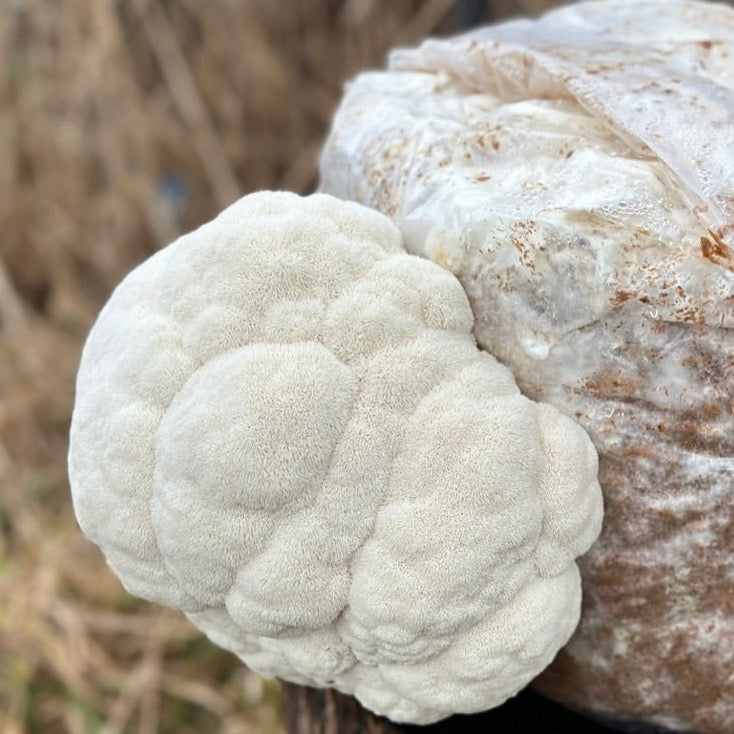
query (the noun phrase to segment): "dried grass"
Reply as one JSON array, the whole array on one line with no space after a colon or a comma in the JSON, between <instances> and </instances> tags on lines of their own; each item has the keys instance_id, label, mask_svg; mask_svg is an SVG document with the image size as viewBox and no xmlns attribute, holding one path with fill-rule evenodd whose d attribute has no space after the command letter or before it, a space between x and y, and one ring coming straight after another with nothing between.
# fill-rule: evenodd
<instances>
[{"instance_id":1,"label":"dried grass","mask_svg":"<svg viewBox=\"0 0 734 734\"><path fill-rule=\"evenodd\" d=\"M199 0L0 0L0 733L5 734L208 732L235 734L279 732L278 687L245 671L237 660L206 643L179 614L129 598L106 567L101 556L77 531L70 505L65 466L66 443L75 372L82 340L101 304L124 273L158 247L206 219L241 194L255 189L282 188L305 192L314 186L317 153L344 80L361 68L380 65L386 49L458 23L470 4L451 0L221 0L215 4Z\"/></svg>"}]
</instances>

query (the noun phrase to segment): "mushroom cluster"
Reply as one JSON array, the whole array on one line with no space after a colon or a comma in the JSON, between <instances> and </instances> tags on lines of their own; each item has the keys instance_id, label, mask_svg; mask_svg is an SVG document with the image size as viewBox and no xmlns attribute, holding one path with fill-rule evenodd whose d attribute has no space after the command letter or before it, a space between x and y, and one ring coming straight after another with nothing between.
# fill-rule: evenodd
<instances>
[{"instance_id":1,"label":"mushroom cluster","mask_svg":"<svg viewBox=\"0 0 734 734\"><path fill-rule=\"evenodd\" d=\"M581 590L576 559L599 534L602 511L595 450L582 428L553 408L522 396L510 372L473 342L473 315L459 281L445 269L405 252L398 229L382 213L320 193L307 198L265 191L241 199L212 221L160 251L126 277L102 311L87 340L79 371L68 464L74 505L81 528L100 547L130 593L180 609L217 644L237 654L252 670L303 684L334 687L357 696L365 706L396 721L428 723L457 712L474 712L500 704L546 667L578 623Z\"/></svg>"}]
</instances>

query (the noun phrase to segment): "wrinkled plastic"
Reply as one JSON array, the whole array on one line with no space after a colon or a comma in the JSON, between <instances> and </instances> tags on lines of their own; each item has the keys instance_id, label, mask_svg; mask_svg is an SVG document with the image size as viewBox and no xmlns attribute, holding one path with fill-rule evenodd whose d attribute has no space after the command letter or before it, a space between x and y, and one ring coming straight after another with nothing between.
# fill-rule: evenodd
<instances>
[{"instance_id":1,"label":"wrinkled plastic","mask_svg":"<svg viewBox=\"0 0 734 734\"><path fill-rule=\"evenodd\" d=\"M540 22L520 21L479 29L453 39L425 41L418 49L393 51L387 71L362 74L350 84L322 154L322 190L378 208L398 222L412 250L442 263L457 273L465 253L478 249L497 259L494 265L509 270L508 258L516 257L547 283L549 249L573 251L577 265L568 284L580 298L567 305L556 297L553 310L534 322L524 341L547 343L554 328L575 329L595 321L609 308L631 298L643 304L652 318L734 327L734 62L734 13L728 6L660 0L635 3L611 1L573 5L545 16Z\"/></svg>"},{"instance_id":2,"label":"wrinkled plastic","mask_svg":"<svg viewBox=\"0 0 734 734\"><path fill-rule=\"evenodd\" d=\"M593 116L602 120L640 156L656 156L668 167L699 215L701 224L731 245L734 241L734 58L734 26L730 9L712 4L650 1L633 2L606 2L572 5L545 16L542 23L523 20L487 27L445 41L428 40L416 50L398 51L391 54L389 68L396 71L441 71L458 80L461 86L495 95L506 101L526 99L572 99Z\"/></svg>"}]
</instances>

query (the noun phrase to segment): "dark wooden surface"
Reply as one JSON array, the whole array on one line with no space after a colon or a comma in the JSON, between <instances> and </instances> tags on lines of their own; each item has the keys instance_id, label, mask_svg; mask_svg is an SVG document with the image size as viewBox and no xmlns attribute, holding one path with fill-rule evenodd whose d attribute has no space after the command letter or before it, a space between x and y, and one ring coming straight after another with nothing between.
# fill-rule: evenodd
<instances>
[{"instance_id":1,"label":"dark wooden surface","mask_svg":"<svg viewBox=\"0 0 734 734\"><path fill-rule=\"evenodd\" d=\"M288 734L399 734L400 730L385 719L376 717L366 710L353 698L329 689L323 690L283 683L282 688L283 712L284 725Z\"/></svg>"},{"instance_id":2,"label":"dark wooden surface","mask_svg":"<svg viewBox=\"0 0 734 734\"><path fill-rule=\"evenodd\" d=\"M662 730L637 722L602 722L571 711L529 690L525 690L498 708L472 716L455 716L430 726L396 725L367 711L354 699L331 690L319 690L283 683L283 715L287 734L516 734L525 730L535 734L618 734L623 731L632 734L653 734Z\"/></svg>"}]
</instances>

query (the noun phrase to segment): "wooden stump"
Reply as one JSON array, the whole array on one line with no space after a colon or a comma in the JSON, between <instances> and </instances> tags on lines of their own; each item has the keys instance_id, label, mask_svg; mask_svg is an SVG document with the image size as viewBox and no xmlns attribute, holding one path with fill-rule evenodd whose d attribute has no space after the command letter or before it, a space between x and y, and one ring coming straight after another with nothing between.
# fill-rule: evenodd
<instances>
[{"instance_id":1,"label":"wooden stump","mask_svg":"<svg viewBox=\"0 0 734 734\"><path fill-rule=\"evenodd\" d=\"M353 698L329 689L322 690L282 683L283 721L287 734L488 734L516 734L520 731L566 734L664 734L668 731L637 721L617 722L605 721L594 716L588 717L568 709L530 690L526 689L497 708L470 716L454 716L428 726L398 725L368 712Z\"/></svg>"},{"instance_id":2,"label":"wooden stump","mask_svg":"<svg viewBox=\"0 0 734 734\"><path fill-rule=\"evenodd\" d=\"M288 734L401 734L402 730L398 728L386 719L377 717L366 710L352 697L340 693L332 689L317 689L283 683L282 688L283 714L285 729Z\"/></svg>"}]
</instances>

